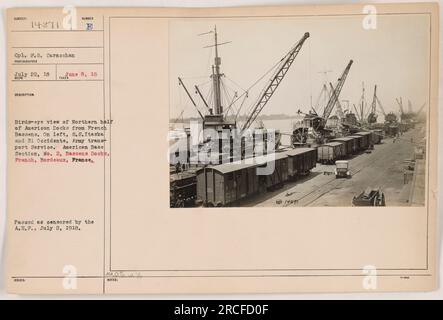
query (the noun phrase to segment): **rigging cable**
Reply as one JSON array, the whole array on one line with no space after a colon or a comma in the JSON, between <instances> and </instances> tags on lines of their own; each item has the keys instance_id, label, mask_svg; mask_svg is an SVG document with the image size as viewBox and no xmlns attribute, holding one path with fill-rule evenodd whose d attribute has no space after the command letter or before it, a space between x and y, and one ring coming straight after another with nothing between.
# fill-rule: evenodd
<instances>
[{"instance_id":1,"label":"rigging cable","mask_svg":"<svg viewBox=\"0 0 443 320\"><path fill-rule=\"evenodd\" d=\"M234 103L236 102L246 94L264 78L272 71L282 64L286 57L291 53L292 49L292 47L282 58L267 71L260 77L240 95L232 102ZM251 108L249 110L253 108L251 106Z\"/></svg>"},{"instance_id":2,"label":"rigging cable","mask_svg":"<svg viewBox=\"0 0 443 320\"><path fill-rule=\"evenodd\" d=\"M237 112L236 115L235 119L237 120L237 119L242 108L245 102L248 97L248 93L246 90L246 94L243 99Z\"/></svg>"},{"instance_id":3,"label":"rigging cable","mask_svg":"<svg viewBox=\"0 0 443 320\"><path fill-rule=\"evenodd\" d=\"M312 42L308 41L308 73L310 92L310 108L313 109L312 100L313 96L312 89L312 79L311 56L311 43Z\"/></svg>"}]
</instances>

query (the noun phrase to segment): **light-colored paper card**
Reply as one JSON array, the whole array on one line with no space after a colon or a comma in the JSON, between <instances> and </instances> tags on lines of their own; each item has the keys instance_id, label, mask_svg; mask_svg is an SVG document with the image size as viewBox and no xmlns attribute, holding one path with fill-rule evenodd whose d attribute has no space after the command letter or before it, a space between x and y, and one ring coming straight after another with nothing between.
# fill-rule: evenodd
<instances>
[{"instance_id":1,"label":"light-colored paper card","mask_svg":"<svg viewBox=\"0 0 443 320\"><path fill-rule=\"evenodd\" d=\"M438 7L437 3L325 6L220 8L214 9L90 8L8 9L8 177L7 284L10 293L256 293L281 292L420 291L436 289L438 27Z\"/></svg>"}]
</instances>

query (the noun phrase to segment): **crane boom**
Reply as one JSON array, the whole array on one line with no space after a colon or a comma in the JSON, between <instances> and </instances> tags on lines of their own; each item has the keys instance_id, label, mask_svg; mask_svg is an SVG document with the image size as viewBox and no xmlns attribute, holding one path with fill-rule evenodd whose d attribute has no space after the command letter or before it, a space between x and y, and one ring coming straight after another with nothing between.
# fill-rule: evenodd
<instances>
[{"instance_id":1,"label":"crane boom","mask_svg":"<svg viewBox=\"0 0 443 320\"><path fill-rule=\"evenodd\" d=\"M356 114L357 120L361 121L360 116L355 104L353 104L354 109Z\"/></svg>"},{"instance_id":2,"label":"crane boom","mask_svg":"<svg viewBox=\"0 0 443 320\"><path fill-rule=\"evenodd\" d=\"M179 83L184 89L190 100L196 109L202 119L204 119L204 117L200 111L199 111L195 102L187 89L185 85L180 77L178 77Z\"/></svg>"},{"instance_id":3,"label":"crane boom","mask_svg":"<svg viewBox=\"0 0 443 320\"><path fill-rule=\"evenodd\" d=\"M339 101L338 97L335 97L337 106L337 112L340 119L341 120L345 118L343 111L343 110ZM336 95L335 91L333 86L331 82L330 84L331 92L332 95Z\"/></svg>"},{"instance_id":4,"label":"crane boom","mask_svg":"<svg viewBox=\"0 0 443 320\"><path fill-rule=\"evenodd\" d=\"M196 93L198 93L198 94L206 107L209 111L211 115L213 113L212 108L210 108L208 104L204 98L198 86L197 85L193 86L195 87Z\"/></svg>"},{"instance_id":5,"label":"crane boom","mask_svg":"<svg viewBox=\"0 0 443 320\"><path fill-rule=\"evenodd\" d=\"M345 81L350 69L353 62L353 60L350 60L344 71L342 75L338 80L338 81L337 85L333 91L333 93L326 106L324 110L323 117L324 121L327 121L339 97L341 91L343 87Z\"/></svg>"},{"instance_id":6,"label":"crane boom","mask_svg":"<svg viewBox=\"0 0 443 320\"><path fill-rule=\"evenodd\" d=\"M396 100L399 106L401 114L402 116L404 113L402 101L402 99L400 96L400 100L396 98Z\"/></svg>"},{"instance_id":7,"label":"crane boom","mask_svg":"<svg viewBox=\"0 0 443 320\"><path fill-rule=\"evenodd\" d=\"M426 105L426 101L419 109L416 114L419 115L423 110Z\"/></svg>"},{"instance_id":8,"label":"crane boom","mask_svg":"<svg viewBox=\"0 0 443 320\"><path fill-rule=\"evenodd\" d=\"M291 65L295 59L302 47L306 39L309 38L309 34L307 31L303 36L290 52L285 56L284 61L271 79L270 83L268 84L262 92L258 101L251 113L244 124L241 131L248 129L255 120L269 100L285 76Z\"/></svg>"},{"instance_id":9,"label":"crane boom","mask_svg":"<svg viewBox=\"0 0 443 320\"><path fill-rule=\"evenodd\" d=\"M377 95L376 93L377 89L377 85L374 86L374 90L373 99L371 105L371 113L375 114L376 112Z\"/></svg>"},{"instance_id":10,"label":"crane boom","mask_svg":"<svg viewBox=\"0 0 443 320\"><path fill-rule=\"evenodd\" d=\"M376 98L376 99L381 110L384 116L386 117L386 114L384 109L377 95Z\"/></svg>"}]
</instances>

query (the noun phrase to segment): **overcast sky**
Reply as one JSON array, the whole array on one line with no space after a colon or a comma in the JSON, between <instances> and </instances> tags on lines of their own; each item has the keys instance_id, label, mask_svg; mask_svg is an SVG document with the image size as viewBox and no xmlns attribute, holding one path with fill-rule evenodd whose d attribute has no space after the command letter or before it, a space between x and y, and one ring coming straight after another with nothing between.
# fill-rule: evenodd
<instances>
[{"instance_id":1,"label":"overcast sky","mask_svg":"<svg viewBox=\"0 0 443 320\"><path fill-rule=\"evenodd\" d=\"M264 109L262 114L286 113L293 116L299 108L306 113L310 108L311 94L314 105L321 90L326 77L320 72L328 70L327 79L334 83L343 71L350 59L355 60L340 96L340 101L345 99L357 104L362 93L362 82L365 82L367 103L371 104L374 85L378 86L378 95L387 112L399 110L394 98L403 97L403 106L407 109L407 99L411 100L413 108L417 109L428 99L429 83L429 45L430 41L429 28L429 16L424 14L405 15L377 15L377 30L365 30L362 26L362 16L301 17L276 19L192 19L172 21L170 25L170 79L171 117L176 117L184 110L183 117L197 116L195 109L190 103L183 90L178 84L177 77L181 76L195 100L200 101L194 94L193 85L208 82L214 51L203 47L213 43L212 35L196 36L212 29L216 23L220 42L231 41L231 43L221 46L219 52L222 59L221 70L229 79L225 79L227 86L242 92L231 80L245 89L250 86L276 63L306 32L311 33L282 83ZM252 90L242 109L244 114L254 102L271 76L267 76ZM209 89L209 84L200 86L205 95ZM200 110L204 111L204 107L200 104Z\"/></svg>"}]
</instances>

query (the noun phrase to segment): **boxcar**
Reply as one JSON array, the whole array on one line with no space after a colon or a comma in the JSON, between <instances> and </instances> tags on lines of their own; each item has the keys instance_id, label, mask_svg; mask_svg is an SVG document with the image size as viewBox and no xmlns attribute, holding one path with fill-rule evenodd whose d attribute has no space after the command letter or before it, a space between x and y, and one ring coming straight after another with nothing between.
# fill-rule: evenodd
<instances>
[{"instance_id":1,"label":"boxcar","mask_svg":"<svg viewBox=\"0 0 443 320\"><path fill-rule=\"evenodd\" d=\"M299 175L304 175L310 172L310 170L316 166L317 158L317 151L313 148L297 148L283 152L288 156L288 178L295 179Z\"/></svg>"},{"instance_id":2,"label":"boxcar","mask_svg":"<svg viewBox=\"0 0 443 320\"><path fill-rule=\"evenodd\" d=\"M316 167L317 159L317 153L316 149L312 148L305 148L307 149L305 153L304 152L304 157L303 165L301 169L300 174L303 175L309 174L311 170L315 167Z\"/></svg>"},{"instance_id":3,"label":"boxcar","mask_svg":"<svg viewBox=\"0 0 443 320\"><path fill-rule=\"evenodd\" d=\"M380 144L382 141L383 135L383 131L381 129L377 129L373 131L373 140L374 144Z\"/></svg>"},{"instance_id":4,"label":"boxcar","mask_svg":"<svg viewBox=\"0 0 443 320\"><path fill-rule=\"evenodd\" d=\"M366 150L369 146L373 145L372 132L366 131L361 131L363 132L359 132L355 133L356 136L360 136L362 137L361 142L361 148L362 150Z\"/></svg>"},{"instance_id":5,"label":"boxcar","mask_svg":"<svg viewBox=\"0 0 443 320\"><path fill-rule=\"evenodd\" d=\"M283 185L288 179L288 156L283 153L276 153L276 154L251 158L245 160L213 166L203 168L197 171L197 201L201 201L206 206L227 206L256 193L277 188ZM266 172L267 168L271 171ZM261 175L258 170L262 171Z\"/></svg>"},{"instance_id":6,"label":"boxcar","mask_svg":"<svg viewBox=\"0 0 443 320\"><path fill-rule=\"evenodd\" d=\"M387 125L385 128L385 134L388 136L394 137L398 135L399 133L399 126L397 125Z\"/></svg>"},{"instance_id":7,"label":"boxcar","mask_svg":"<svg viewBox=\"0 0 443 320\"><path fill-rule=\"evenodd\" d=\"M257 170L261 170L263 173L257 172L259 186L262 188L264 187L268 190L273 190L282 186L288 179L288 156L284 153L276 153L266 156L262 156L254 158L254 160L257 166ZM259 190L263 192L263 189Z\"/></svg>"},{"instance_id":8,"label":"boxcar","mask_svg":"<svg viewBox=\"0 0 443 320\"><path fill-rule=\"evenodd\" d=\"M248 164L244 162L238 161L237 162L227 163L209 167L202 168L196 172L197 178L197 201L202 201L204 206L225 206L258 192L259 187L258 178L256 174L256 164Z\"/></svg>"},{"instance_id":9,"label":"boxcar","mask_svg":"<svg viewBox=\"0 0 443 320\"><path fill-rule=\"evenodd\" d=\"M355 152L358 152L364 150L364 144L363 137L358 135L357 135L346 136L354 139L355 147Z\"/></svg>"},{"instance_id":10,"label":"boxcar","mask_svg":"<svg viewBox=\"0 0 443 320\"><path fill-rule=\"evenodd\" d=\"M190 207L195 205L197 183L196 176L194 172L189 171L185 172L175 173L170 175L170 208L181 207Z\"/></svg>"},{"instance_id":11,"label":"boxcar","mask_svg":"<svg viewBox=\"0 0 443 320\"><path fill-rule=\"evenodd\" d=\"M336 160L345 157L346 153L345 152L345 143L343 142L330 142L325 144L318 147L317 150L318 156L317 160L322 163L324 164L329 163L327 164L335 163Z\"/></svg>"},{"instance_id":12,"label":"boxcar","mask_svg":"<svg viewBox=\"0 0 443 320\"><path fill-rule=\"evenodd\" d=\"M336 142L341 142L343 143L345 147L344 148L346 157L347 157L355 153L356 151L356 142L354 138L350 137L342 137L340 138L336 138L331 141Z\"/></svg>"}]
</instances>

